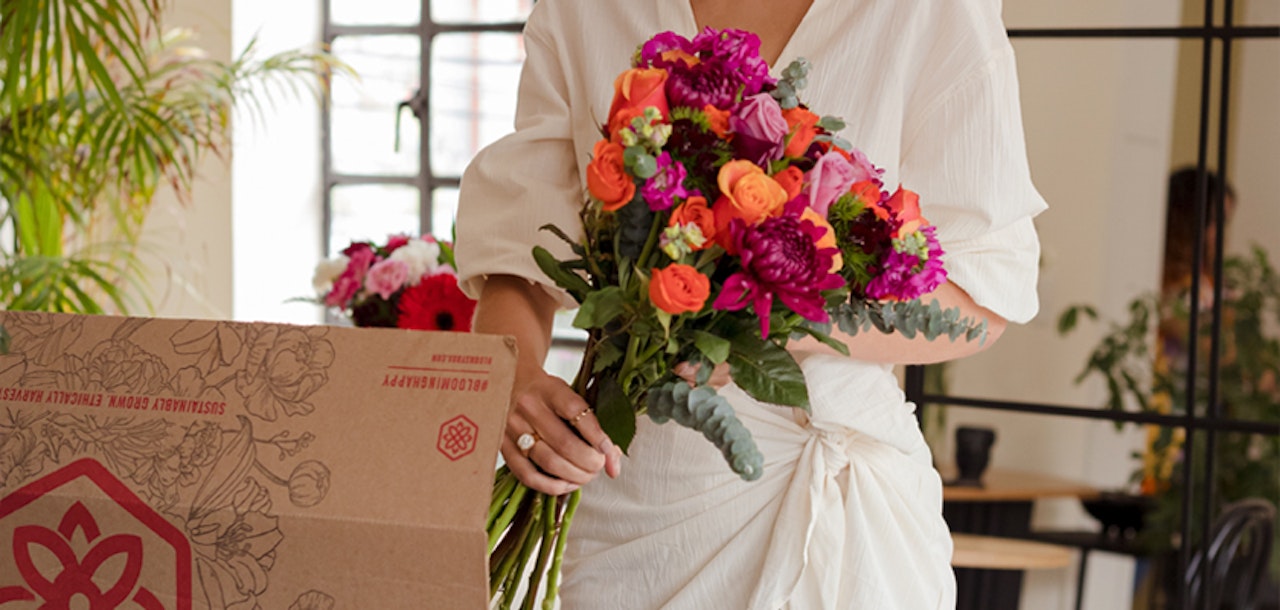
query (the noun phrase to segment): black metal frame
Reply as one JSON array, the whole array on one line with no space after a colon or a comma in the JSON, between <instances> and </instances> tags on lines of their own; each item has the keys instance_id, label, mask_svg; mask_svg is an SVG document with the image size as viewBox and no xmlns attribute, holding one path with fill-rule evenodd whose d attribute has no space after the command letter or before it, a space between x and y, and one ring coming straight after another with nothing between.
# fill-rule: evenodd
<instances>
[{"instance_id":1,"label":"black metal frame","mask_svg":"<svg viewBox=\"0 0 1280 610\"><path fill-rule=\"evenodd\" d=\"M432 169L430 139L431 120L429 111L432 56L432 43L438 35L461 33L521 33L524 26L523 22L467 23L440 23L433 20L431 13L432 2L450 0L420 0L422 14L419 24L402 26L368 25L340 25L332 23L330 4L331 0L323 0L322 13L322 39L328 49L338 37L362 35L412 35L420 38L420 55L419 92L404 103L419 119L420 148L419 168L416 176L374 176L338 173L334 171L329 127L331 114L330 101L326 96L322 111L322 170L323 182L322 205L322 256L327 257L331 248L332 218L332 188L342 185L392 184L418 187L420 195L419 201L420 235L429 235L432 230L432 196L436 188L458 187L461 177L437 175Z\"/></svg>"},{"instance_id":2,"label":"black metal frame","mask_svg":"<svg viewBox=\"0 0 1280 610\"><path fill-rule=\"evenodd\" d=\"M1223 24L1215 24L1215 0L1205 0L1203 25L1194 27L1152 28L1061 28L1009 29L1010 38L1036 39L1153 38L1202 40L1200 109L1197 165L1199 172L1192 285L1192 295L1200 295L1200 270L1204 268L1205 205L1212 205L1215 214L1216 250L1213 255L1214 282L1208 371L1208 404L1200 415L1196 409L1197 350L1189 350L1185 415L1116 412L1094 408L930 394L924 392L924 366L906 367L905 390L908 399L919 405L936 404L1120 422L1147 423L1186 429L1187 433L1183 451L1190 456L1198 431L1206 435L1205 467L1202 480L1196 482L1192 467L1183 469L1183 496L1181 537L1184 541L1192 539L1192 517L1197 509L1205 516L1199 545L1181 544L1176 576L1181 588L1174 607L1183 608L1190 592L1186 574L1194 546L1209 547L1211 513L1217 491L1214 487L1214 452L1219 432L1237 432L1280 436L1280 423L1235 420L1223 416L1218 393L1221 323L1224 210L1222 188L1213 202L1208 201L1208 186L1204 178L1208 166L1214 42L1221 42L1219 93L1216 172L1225 177L1228 164L1227 154L1231 55L1235 41L1242 39L1280 38L1280 26L1238 26L1234 24L1235 0L1223 0ZM1198 308L1192 307L1188 324L1193 337L1200 323ZM1204 489L1199 507L1192 506L1197 486Z\"/></svg>"}]
</instances>

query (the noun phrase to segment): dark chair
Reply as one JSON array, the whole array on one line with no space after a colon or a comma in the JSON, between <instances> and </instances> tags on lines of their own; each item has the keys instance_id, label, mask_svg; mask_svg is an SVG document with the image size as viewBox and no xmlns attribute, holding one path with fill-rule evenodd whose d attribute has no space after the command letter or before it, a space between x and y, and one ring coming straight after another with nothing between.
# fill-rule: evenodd
<instances>
[{"instance_id":1,"label":"dark chair","mask_svg":"<svg viewBox=\"0 0 1280 610\"><path fill-rule=\"evenodd\" d=\"M1226 609L1239 610L1253 610L1258 599L1261 585L1267 569L1272 548L1276 509L1271 503L1260 499L1247 499L1226 506L1214 524L1207 552L1197 551L1189 564L1186 576L1191 603L1187 608L1214 610Z\"/></svg>"}]
</instances>

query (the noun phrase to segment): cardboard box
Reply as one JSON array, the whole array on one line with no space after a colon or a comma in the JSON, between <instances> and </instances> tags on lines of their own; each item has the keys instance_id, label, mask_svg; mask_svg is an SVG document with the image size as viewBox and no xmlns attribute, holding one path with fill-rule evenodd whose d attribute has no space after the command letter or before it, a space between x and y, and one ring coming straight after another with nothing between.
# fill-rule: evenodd
<instances>
[{"instance_id":1,"label":"cardboard box","mask_svg":"<svg viewBox=\"0 0 1280 610\"><path fill-rule=\"evenodd\" d=\"M0 312L0 322L11 337L8 354L0 356L0 609L83 608L325 610L389 608L484 608L487 604L485 519L515 363L514 340L502 337L409 331Z\"/></svg>"}]
</instances>

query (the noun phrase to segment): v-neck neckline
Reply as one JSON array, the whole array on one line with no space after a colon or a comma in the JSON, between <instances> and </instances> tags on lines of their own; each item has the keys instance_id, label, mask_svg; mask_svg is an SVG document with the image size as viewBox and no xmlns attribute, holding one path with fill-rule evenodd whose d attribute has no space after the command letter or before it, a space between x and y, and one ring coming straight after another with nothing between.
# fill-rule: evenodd
<instances>
[{"instance_id":1,"label":"v-neck neckline","mask_svg":"<svg viewBox=\"0 0 1280 610\"><path fill-rule=\"evenodd\" d=\"M794 49L807 26L814 18L824 0L812 0L801 19L784 44L778 56L769 67L771 73L780 68L788 65L798 56ZM668 0L661 5L668 7L675 8L672 22L679 21L683 30L690 32L692 36L697 35L700 31L693 9L691 0Z\"/></svg>"}]
</instances>

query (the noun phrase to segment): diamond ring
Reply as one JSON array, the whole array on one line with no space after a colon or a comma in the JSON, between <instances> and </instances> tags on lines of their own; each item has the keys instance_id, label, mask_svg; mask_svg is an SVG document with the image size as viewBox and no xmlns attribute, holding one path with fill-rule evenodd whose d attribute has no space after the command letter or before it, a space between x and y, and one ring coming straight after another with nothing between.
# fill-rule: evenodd
<instances>
[{"instance_id":1,"label":"diamond ring","mask_svg":"<svg viewBox=\"0 0 1280 610\"><path fill-rule=\"evenodd\" d=\"M538 439L533 433L526 433L520 435L516 440L516 445L522 454L527 458L531 449L536 443Z\"/></svg>"}]
</instances>

